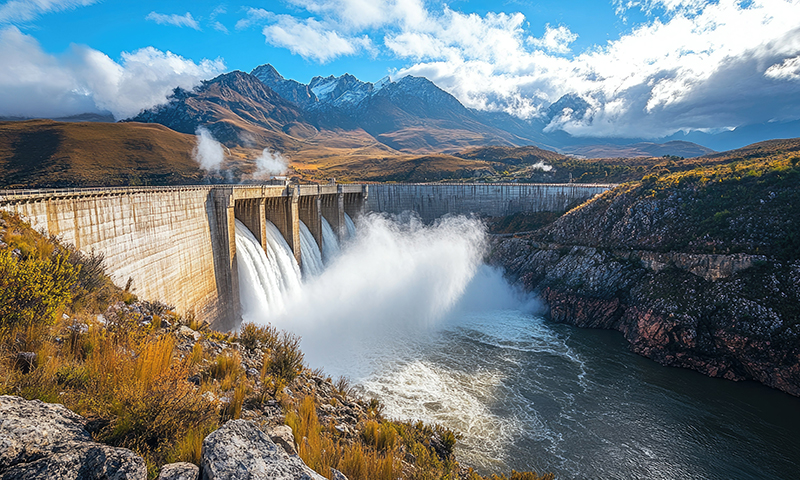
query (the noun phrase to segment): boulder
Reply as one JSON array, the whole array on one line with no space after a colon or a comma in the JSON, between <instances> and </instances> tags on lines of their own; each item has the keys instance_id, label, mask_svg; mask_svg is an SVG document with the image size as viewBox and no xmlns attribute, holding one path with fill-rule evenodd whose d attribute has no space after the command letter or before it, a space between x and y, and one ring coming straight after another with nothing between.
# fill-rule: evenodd
<instances>
[{"instance_id":1,"label":"boulder","mask_svg":"<svg viewBox=\"0 0 800 480\"><path fill-rule=\"evenodd\" d=\"M253 422L245 420L231 420L222 427L208 435L203 442L202 471L202 480L237 480L241 479L256 480L324 480L326 479L306 466L299 457L289 455L279 447Z\"/></svg>"},{"instance_id":2,"label":"boulder","mask_svg":"<svg viewBox=\"0 0 800 480\"><path fill-rule=\"evenodd\" d=\"M68 442L55 447L50 455L28 463L20 463L0 474L0 479L5 480L23 479L30 480L145 480L147 476L146 466L143 459L130 450L108 446L94 442L80 443L76 442Z\"/></svg>"},{"instance_id":3,"label":"boulder","mask_svg":"<svg viewBox=\"0 0 800 480\"><path fill-rule=\"evenodd\" d=\"M162 467L157 480L198 480L199 476L199 468L194 464L182 462L165 465Z\"/></svg>"},{"instance_id":4,"label":"boulder","mask_svg":"<svg viewBox=\"0 0 800 480\"><path fill-rule=\"evenodd\" d=\"M73 441L82 442L91 442L91 437L85 429L86 420L60 404L49 404L36 400L29 401L17 396L0 396L0 473L17 464L34 461L52 453L57 445Z\"/></svg>"},{"instance_id":5,"label":"boulder","mask_svg":"<svg viewBox=\"0 0 800 480\"><path fill-rule=\"evenodd\" d=\"M0 479L85 480L145 480L147 473L144 460L128 449L116 448L94 442L85 427L87 420L59 404L49 404L36 400L28 400L13 396L0 396Z\"/></svg>"}]
</instances>

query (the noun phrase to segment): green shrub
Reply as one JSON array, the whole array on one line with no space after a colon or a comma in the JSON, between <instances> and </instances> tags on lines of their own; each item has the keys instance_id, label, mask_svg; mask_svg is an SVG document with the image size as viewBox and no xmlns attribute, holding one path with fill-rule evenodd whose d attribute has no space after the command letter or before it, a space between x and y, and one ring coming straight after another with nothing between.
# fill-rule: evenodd
<instances>
[{"instance_id":1,"label":"green shrub","mask_svg":"<svg viewBox=\"0 0 800 480\"><path fill-rule=\"evenodd\" d=\"M287 382L291 382L301 372L304 367L304 356L299 347L301 338L289 332L283 331L272 353L272 357L269 370L274 376Z\"/></svg>"},{"instance_id":2,"label":"green shrub","mask_svg":"<svg viewBox=\"0 0 800 480\"><path fill-rule=\"evenodd\" d=\"M42 259L35 255L19 256L9 249L0 250L0 327L5 329L31 325L35 323L51 324L55 318L55 314L72 300L72 287L77 282L78 270L68 260L67 255L56 253Z\"/></svg>"},{"instance_id":3,"label":"green shrub","mask_svg":"<svg viewBox=\"0 0 800 480\"><path fill-rule=\"evenodd\" d=\"M271 325L263 326L259 326L250 322L242 323L238 336L239 340L242 345L249 350L252 351L258 348L273 350L278 343L279 337L277 329Z\"/></svg>"}]
</instances>

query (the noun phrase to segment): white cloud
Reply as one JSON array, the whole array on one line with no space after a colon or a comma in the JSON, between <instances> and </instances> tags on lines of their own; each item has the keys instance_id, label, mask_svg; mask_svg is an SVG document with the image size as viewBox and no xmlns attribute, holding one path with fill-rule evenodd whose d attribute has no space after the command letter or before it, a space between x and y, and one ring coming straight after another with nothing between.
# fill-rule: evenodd
<instances>
[{"instance_id":1,"label":"white cloud","mask_svg":"<svg viewBox=\"0 0 800 480\"><path fill-rule=\"evenodd\" d=\"M548 106L566 93L576 93L591 104L586 116L559 116L551 126L581 136L663 136L682 130L735 127L742 124L800 118L800 87L792 75L798 73L800 46L800 0L755 0L745 7L735 0L712 2L672 1L648 2L649 7L673 13L639 26L621 38L568 58L559 55L571 39L569 30L544 35L540 42L523 43L523 24L512 16L501 17L491 14L481 17L448 11L424 31L406 31L387 37L386 46L399 56L415 60L415 64L400 70L397 75L424 75L459 98L467 106L482 109L504 110L520 116L544 116Z\"/></svg>"},{"instance_id":2,"label":"white cloud","mask_svg":"<svg viewBox=\"0 0 800 480\"><path fill-rule=\"evenodd\" d=\"M237 21L235 28L238 30L243 30L255 25L259 25L267 21L276 18L275 14L266 10L258 8L248 8L246 17Z\"/></svg>"},{"instance_id":3,"label":"white cloud","mask_svg":"<svg viewBox=\"0 0 800 480\"><path fill-rule=\"evenodd\" d=\"M200 31L201 29L198 23L188 11L185 15L171 14L163 14L152 11L144 18L155 22L160 25L170 25L180 27L188 27Z\"/></svg>"},{"instance_id":4,"label":"white cloud","mask_svg":"<svg viewBox=\"0 0 800 480\"><path fill-rule=\"evenodd\" d=\"M122 54L120 63L115 61L103 53L85 46L73 46L70 52L58 57L45 53L33 37L23 34L15 26L0 30L0 64L5 65L0 71L0 116L55 117L91 112L110 111L116 119L128 118L142 110L164 102L175 87L190 89L199 84L201 80L213 77L225 70L222 60L203 60L199 64L169 52L163 52L150 47Z\"/></svg>"},{"instance_id":5,"label":"white cloud","mask_svg":"<svg viewBox=\"0 0 800 480\"><path fill-rule=\"evenodd\" d=\"M31 21L46 13L55 12L91 5L101 0L12 0L0 5L0 24L9 23L21 23Z\"/></svg>"},{"instance_id":6,"label":"white cloud","mask_svg":"<svg viewBox=\"0 0 800 480\"><path fill-rule=\"evenodd\" d=\"M275 46L286 48L295 54L324 63L343 55L351 55L363 50L370 51L372 47L371 40L366 35L361 37L349 37L341 35L336 31L329 28L324 24L312 19L300 21L291 16L285 15L277 15L277 22L266 26L262 30L267 42Z\"/></svg>"},{"instance_id":7,"label":"white cloud","mask_svg":"<svg viewBox=\"0 0 800 480\"><path fill-rule=\"evenodd\" d=\"M323 18L326 22L335 24L340 28L351 30L380 27L391 23L406 28L422 25L428 21L428 14L422 0L289 0L289 2Z\"/></svg>"},{"instance_id":8,"label":"white cloud","mask_svg":"<svg viewBox=\"0 0 800 480\"><path fill-rule=\"evenodd\" d=\"M224 159L224 151L223 147L213 136L209 130L201 126L196 130L197 144L193 150L193 157L203 169L209 172L214 172L219 171Z\"/></svg>"},{"instance_id":9,"label":"white cloud","mask_svg":"<svg viewBox=\"0 0 800 480\"><path fill-rule=\"evenodd\" d=\"M564 54L571 52L569 45L577 39L578 35L570 31L568 27L564 26L560 26L556 28L551 27L548 23L544 36L541 38L529 38L528 42L532 45L550 52Z\"/></svg>"},{"instance_id":10,"label":"white cloud","mask_svg":"<svg viewBox=\"0 0 800 480\"><path fill-rule=\"evenodd\" d=\"M228 34L229 30L222 23L218 21L215 21L211 24L214 29L223 33Z\"/></svg>"}]
</instances>

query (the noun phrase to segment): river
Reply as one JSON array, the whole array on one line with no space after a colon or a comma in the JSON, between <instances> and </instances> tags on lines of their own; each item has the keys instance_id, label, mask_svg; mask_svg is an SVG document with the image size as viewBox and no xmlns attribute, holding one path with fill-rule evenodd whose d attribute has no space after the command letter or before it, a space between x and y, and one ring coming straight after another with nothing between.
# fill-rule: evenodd
<instances>
[{"instance_id":1,"label":"river","mask_svg":"<svg viewBox=\"0 0 800 480\"><path fill-rule=\"evenodd\" d=\"M392 357L374 358L375 371L359 379L364 393L382 398L390 417L440 422L464 435L456 450L460 460L484 473L528 469L556 473L557 478L650 479L702 478L707 479L796 479L800 470L800 400L753 382L739 383L706 377L690 370L664 367L630 352L622 335L616 332L584 329L550 323L537 316L516 310L503 310L469 315L391 351Z\"/></svg>"},{"instance_id":2,"label":"river","mask_svg":"<svg viewBox=\"0 0 800 480\"><path fill-rule=\"evenodd\" d=\"M302 335L307 362L312 368L323 367L329 376L348 375L363 395L381 399L388 417L442 424L462 435L455 451L460 462L484 473L532 470L555 473L558 479L796 479L800 470L800 399L754 383L739 383L706 377L693 371L662 366L630 352L626 342L618 332L580 329L543 320L536 299L507 285L500 272L481 263L487 244L479 221L457 216L432 225L368 215L320 274L300 276L300 268L281 268L281 258L294 258L277 232L269 241L271 252L268 259L250 233L237 230L237 250L252 256L240 258L240 283L246 320L272 324Z\"/></svg>"}]
</instances>

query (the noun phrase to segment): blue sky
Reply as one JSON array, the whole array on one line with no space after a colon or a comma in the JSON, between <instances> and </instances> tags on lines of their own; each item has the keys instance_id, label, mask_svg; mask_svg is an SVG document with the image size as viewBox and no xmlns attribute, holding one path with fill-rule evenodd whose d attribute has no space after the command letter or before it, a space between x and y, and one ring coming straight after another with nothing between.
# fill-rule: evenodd
<instances>
[{"instance_id":1,"label":"blue sky","mask_svg":"<svg viewBox=\"0 0 800 480\"><path fill-rule=\"evenodd\" d=\"M0 3L0 63L9 67L0 73L0 115L53 116L91 111L109 111L121 119L162 102L174 86L189 88L222 72L237 69L248 71L262 63L271 63L285 76L306 83L314 76L349 73L371 82L389 74L394 78L408 74L425 76L472 108L506 111L523 118L542 117L550 104L568 92L582 96L591 106L586 112L565 112L547 126L581 136L631 136L658 138L683 130L722 131L751 123L780 122L800 118L800 0L727 0L491 1L457 0L447 3L425 0L284 0L268 2L171 1L13 0Z\"/></svg>"},{"instance_id":2,"label":"blue sky","mask_svg":"<svg viewBox=\"0 0 800 480\"><path fill-rule=\"evenodd\" d=\"M119 61L121 52L131 52L146 46L175 53L193 61L221 58L229 70L249 71L261 64L272 63L284 76L306 83L313 77L350 73L366 81L375 81L406 66L409 62L389 52L379 51L375 54L345 55L322 62L293 53L289 49L269 44L261 30L267 22L256 23L246 28L236 28L237 22L246 19L249 8L260 8L277 14L309 19L311 12L287 1L236 3L213 1L153 1L119 2L105 1L83 6L74 6L58 11L42 12L30 20L13 22L24 32L36 38L47 53L58 54L68 51L71 44L87 45ZM483 16L490 12L522 13L526 20L525 30L535 36L542 36L547 25L566 25L580 35L573 45L574 50L581 51L617 38L623 33L631 30L631 24L615 13L616 6L608 1L541 2L510 1L504 2L457 0L448 4L452 10ZM384 33L390 26L365 31L375 44L379 44ZM445 4L430 2L431 10L438 13ZM152 13L172 17L158 23ZM183 24L167 23L177 17L183 17ZM186 24L187 12L196 25ZM79 5L86 2L71 2Z\"/></svg>"}]
</instances>

